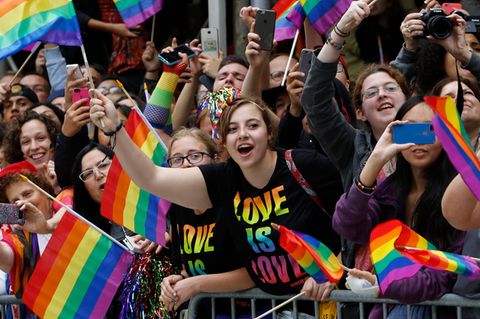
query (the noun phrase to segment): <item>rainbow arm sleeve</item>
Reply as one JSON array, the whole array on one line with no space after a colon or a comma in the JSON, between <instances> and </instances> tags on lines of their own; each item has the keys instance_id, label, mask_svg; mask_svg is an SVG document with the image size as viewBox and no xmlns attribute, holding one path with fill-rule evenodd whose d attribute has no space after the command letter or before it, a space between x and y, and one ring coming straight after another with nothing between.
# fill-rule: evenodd
<instances>
[{"instance_id":1,"label":"rainbow arm sleeve","mask_svg":"<svg viewBox=\"0 0 480 319\"><path fill-rule=\"evenodd\" d=\"M187 65L186 63L181 62L171 67L164 64L164 70L155 88L145 109L144 113L146 117L152 125L155 128L164 130L167 134L171 134L172 130L171 105L173 94L177 85L180 74L186 69Z\"/></svg>"}]
</instances>

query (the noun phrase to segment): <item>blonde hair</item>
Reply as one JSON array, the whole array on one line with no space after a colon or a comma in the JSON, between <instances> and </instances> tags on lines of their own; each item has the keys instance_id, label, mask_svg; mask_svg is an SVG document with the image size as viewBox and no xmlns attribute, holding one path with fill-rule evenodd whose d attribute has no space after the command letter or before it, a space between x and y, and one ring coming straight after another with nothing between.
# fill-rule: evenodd
<instances>
[{"instance_id":1,"label":"blonde hair","mask_svg":"<svg viewBox=\"0 0 480 319\"><path fill-rule=\"evenodd\" d=\"M218 149L212 138L205 132L200 129L195 127L193 128L188 128L182 127L176 131L172 137L170 142L170 146L168 152L168 157L171 157L171 151L175 142L185 137L192 137L194 138L206 147L206 151L211 157L215 159L216 155L218 155Z\"/></svg>"}]
</instances>

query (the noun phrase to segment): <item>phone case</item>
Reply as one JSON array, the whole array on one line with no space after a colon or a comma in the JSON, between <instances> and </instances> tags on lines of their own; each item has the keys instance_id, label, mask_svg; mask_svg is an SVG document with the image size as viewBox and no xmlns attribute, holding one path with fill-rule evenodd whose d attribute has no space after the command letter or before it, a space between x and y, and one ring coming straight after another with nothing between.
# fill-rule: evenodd
<instances>
[{"instance_id":1,"label":"phone case","mask_svg":"<svg viewBox=\"0 0 480 319\"><path fill-rule=\"evenodd\" d=\"M447 15L451 14L452 12L456 10L460 10L463 8L461 3L444 3L441 5L443 10L444 10Z\"/></svg>"},{"instance_id":2,"label":"phone case","mask_svg":"<svg viewBox=\"0 0 480 319\"><path fill-rule=\"evenodd\" d=\"M202 50L207 54L215 58L218 58L219 49L218 48L218 30L215 28L202 28L201 31L201 36Z\"/></svg>"},{"instance_id":3,"label":"phone case","mask_svg":"<svg viewBox=\"0 0 480 319\"><path fill-rule=\"evenodd\" d=\"M74 103L79 100L85 98L87 99L87 102L85 102L84 106L89 106L90 104L89 88L74 88L72 92L72 103Z\"/></svg>"},{"instance_id":4,"label":"phone case","mask_svg":"<svg viewBox=\"0 0 480 319\"><path fill-rule=\"evenodd\" d=\"M393 132L393 142L397 144L404 144L408 143L421 144L433 144L435 141L435 136L432 125L431 123L407 123L393 126L392 130Z\"/></svg>"},{"instance_id":5,"label":"phone case","mask_svg":"<svg viewBox=\"0 0 480 319\"><path fill-rule=\"evenodd\" d=\"M0 224L16 224L23 225L24 223L24 219L23 214L15 204L1 203L0 204Z\"/></svg>"},{"instance_id":6,"label":"phone case","mask_svg":"<svg viewBox=\"0 0 480 319\"><path fill-rule=\"evenodd\" d=\"M255 24L255 28L254 32L258 34L261 38L259 43L262 50L272 51L274 33L275 25L276 13L272 10L257 10Z\"/></svg>"},{"instance_id":7,"label":"phone case","mask_svg":"<svg viewBox=\"0 0 480 319\"><path fill-rule=\"evenodd\" d=\"M83 76L83 75L78 64L68 64L67 66L66 64L67 72L72 68L75 68L75 71L73 75L73 80L77 80L82 78Z\"/></svg>"},{"instance_id":8,"label":"phone case","mask_svg":"<svg viewBox=\"0 0 480 319\"><path fill-rule=\"evenodd\" d=\"M299 71L304 72L305 76L302 80L304 83L310 70L311 64L312 64L312 60L314 57L314 51L310 49L302 49L302 50L299 62Z\"/></svg>"},{"instance_id":9,"label":"phone case","mask_svg":"<svg viewBox=\"0 0 480 319\"><path fill-rule=\"evenodd\" d=\"M195 56L195 52L189 48L189 47L184 44L183 44L176 47L173 52L166 52L159 54L159 60L163 63L169 66L173 66L181 61L181 58L178 53L179 52L187 54L188 58Z\"/></svg>"}]
</instances>

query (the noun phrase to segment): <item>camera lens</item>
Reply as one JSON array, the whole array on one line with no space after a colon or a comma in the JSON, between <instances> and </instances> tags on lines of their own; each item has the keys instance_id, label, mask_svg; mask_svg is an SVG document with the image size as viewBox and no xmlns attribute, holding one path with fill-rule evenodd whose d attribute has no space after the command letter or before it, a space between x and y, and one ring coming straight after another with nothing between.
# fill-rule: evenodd
<instances>
[{"instance_id":1,"label":"camera lens","mask_svg":"<svg viewBox=\"0 0 480 319\"><path fill-rule=\"evenodd\" d=\"M445 39L449 36L450 36L452 29L452 25L451 23L446 17L442 16L434 16L428 21L427 28L429 29L429 33L435 38L440 40Z\"/></svg>"}]
</instances>

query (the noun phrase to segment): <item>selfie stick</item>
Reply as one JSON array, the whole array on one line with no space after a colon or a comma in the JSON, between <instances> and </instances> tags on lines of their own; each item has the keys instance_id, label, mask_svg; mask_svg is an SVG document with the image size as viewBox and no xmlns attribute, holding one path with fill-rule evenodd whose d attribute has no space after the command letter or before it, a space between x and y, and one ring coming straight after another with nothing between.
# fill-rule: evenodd
<instances>
[{"instance_id":1,"label":"selfie stick","mask_svg":"<svg viewBox=\"0 0 480 319\"><path fill-rule=\"evenodd\" d=\"M301 292L287 300L271 309L259 316L254 318L255 319L259 319L263 318L269 314L282 307L305 294L305 291L303 291Z\"/></svg>"},{"instance_id":2,"label":"selfie stick","mask_svg":"<svg viewBox=\"0 0 480 319\"><path fill-rule=\"evenodd\" d=\"M90 69L85 49L83 43L80 46L87 74L89 79L90 87L93 91L95 89L95 85L94 84L92 75ZM100 119L100 123L102 128L104 128L105 125L104 124L103 119ZM96 92L94 97L96 98Z\"/></svg>"},{"instance_id":3,"label":"selfie stick","mask_svg":"<svg viewBox=\"0 0 480 319\"><path fill-rule=\"evenodd\" d=\"M60 205L64 208L70 213L102 234L118 245L123 249L127 251L132 254L134 253L131 251L110 235L108 234L97 226L89 221L81 215L59 200L54 197L44 190L39 186L30 180L25 176L21 174L19 174L23 181L27 182L43 194L49 198L53 201Z\"/></svg>"},{"instance_id":4,"label":"selfie stick","mask_svg":"<svg viewBox=\"0 0 480 319\"><path fill-rule=\"evenodd\" d=\"M23 63L12 78L9 82L7 87L11 87L12 84L18 76L21 73L28 62L40 46L42 44L39 40L33 47L31 50L30 54L27 57Z\"/></svg>"},{"instance_id":5,"label":"selfie stick","mask_svg":"<svg viewBox=\"0 0 480 319\"><path fill-rule=\"evenodd\" d=\"M281 86L284 86L288 74L289 68L290 63L295 49L297 40L299 35L300 30L298 29L297 28L293 42L290 53L288 58L287 63L284 74L282 79Z\"/></svg>"}]
</instances>

